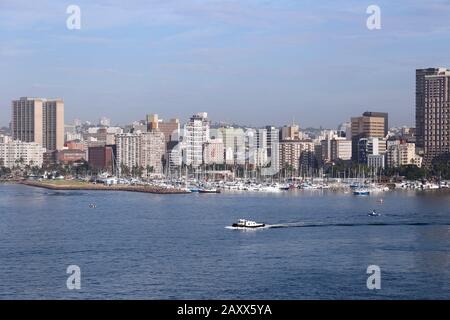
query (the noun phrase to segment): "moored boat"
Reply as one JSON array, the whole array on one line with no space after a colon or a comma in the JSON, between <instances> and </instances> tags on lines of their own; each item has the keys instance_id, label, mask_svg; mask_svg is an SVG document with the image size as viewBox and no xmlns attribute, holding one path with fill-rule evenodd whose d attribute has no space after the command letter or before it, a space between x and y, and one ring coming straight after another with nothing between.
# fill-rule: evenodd
<instances>
[{"instance_id":1,"label":"moored boat","mask_svg":"<svg viewBox=\"0 0 450 320\"><path fill-rule=\"evenodd\" d=\"M357 188L359 189L355 189L353 192L354 195L363 195L361 196L369 195L370 193L370 191L366 188Z\"/></svg>"},{"instance_id":2,"label":"moored boat","mask_svg":"<svg viewBox=\"0 0 450 320\"><path fill-rule=\"evenodd\" d=\"M221 192L220 189L214 188L201 188L197 190L199 191L197 192L202 193L208 193L210 194L215 193L219 193Z\"/></svg>"}]
</instances>

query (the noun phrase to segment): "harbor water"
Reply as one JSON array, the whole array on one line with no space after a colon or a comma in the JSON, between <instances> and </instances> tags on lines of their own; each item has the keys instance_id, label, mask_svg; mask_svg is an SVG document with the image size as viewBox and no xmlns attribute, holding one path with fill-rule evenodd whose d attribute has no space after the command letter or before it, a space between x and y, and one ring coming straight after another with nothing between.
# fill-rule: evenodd
<instances>
[{"instance_id":1,"label":"harbor water","mask_svg":"<svg viewBox=\"0 0 450 320\"><path fill-rule=\"evenodd\" d=\"M228 192L218 194L159 195L139 193L92 191L54 191L19 185L2 184L0 190L0 299L450 299L450 191L442 190L422 191L395 191L366 196L323 190L298 190L275 193ZM267 223L269 227L259 230L232 230L227 227L241 218ZM81 290L69 290L66 284L69 275L65 272L70 265L79 266L81 271ZM381 290L367 289L367 268L375 264L381 269ZM369 216L375 209L381 216Z\"/></svg>"}]
</instances>

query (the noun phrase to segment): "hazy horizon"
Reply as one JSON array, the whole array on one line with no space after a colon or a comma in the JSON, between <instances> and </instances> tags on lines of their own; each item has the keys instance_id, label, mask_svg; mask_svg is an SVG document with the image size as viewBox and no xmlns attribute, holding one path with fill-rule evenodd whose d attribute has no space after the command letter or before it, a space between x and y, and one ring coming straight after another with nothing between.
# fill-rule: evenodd
<instances>
[{"instance_id":1,"label":"hazy horizon","mask_svg":"<svg viewBox=\"0 0 450 320\"><path fill-rule=\"evenodd\" d=\"M442 0L417 1L334 1L254 0L244 1L232 0L176 1L172 0L132 1L105 0L94 3L85 0L65 1L44 0L31 3L21 0L0 0L0 126L7 126L10 120L11 100L25 96L58 97L65 100L65 122L69 123L76 119L95 121L102 116L111 117L111 122L123 124L144 118L146 113L157 113L163 119L178 118L184 123L193 113L205 111L212 122L224 122L260 126L289 124L294 120L301 128L312 127L336 128L339 124L368 111L389 112L389 126L414 125L415 95L415 69L429 67L449 67L450 2ZM66 27L67 7L73 4L81 8L81 30L70 30ZM381 30L368 30L366 8L374 3L381 8Z\"/></svg>"}]
</instances>

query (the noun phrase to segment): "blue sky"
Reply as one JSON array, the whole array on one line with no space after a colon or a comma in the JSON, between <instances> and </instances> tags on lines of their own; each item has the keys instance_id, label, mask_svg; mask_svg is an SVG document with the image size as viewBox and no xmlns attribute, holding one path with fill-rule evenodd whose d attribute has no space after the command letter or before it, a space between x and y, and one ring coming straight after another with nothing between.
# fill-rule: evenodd
<instances>
[{"instance_id":1,"label":"blue sky","mask_svg":"<svg viewBox=\"0 0 450 320\"><path fill-rule=\"evenodd\" d=\"M436 0L357 1L223 0L139 0L55 1L0 0L0 126L9 123L11 99L23 96L62 97L66 102L66 123L74 119L95 120L104 115L121 124L144 118L145 113L157 113L164 118L178 117L183 121L194 112L207 111L211 120L256 125L289 123L294 119L301 127L314 126L335 127L340 123L367 110L389 112L391 125L414 125L414 74L416 68L436 66L450 67L450 1ZM371 3L381 7L382 30L369 31L366 27L366 9ZM76 3L81 9L81 30L67 30L66 25L66 7Z\"/></svg>"}]
</instances>

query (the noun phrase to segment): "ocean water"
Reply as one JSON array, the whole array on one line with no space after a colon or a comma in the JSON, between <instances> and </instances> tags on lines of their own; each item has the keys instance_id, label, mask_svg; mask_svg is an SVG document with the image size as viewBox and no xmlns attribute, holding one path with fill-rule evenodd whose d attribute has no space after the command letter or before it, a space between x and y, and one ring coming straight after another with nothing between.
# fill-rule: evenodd
<instances>
[{"instance_id":1,"label":"ocean water","mask_svg":"<svg viewBox=\"0 0 450 320\"><path fill-rule=\"evenodd\" d=\"M0 185L0 299L450 299L450 191L398 191L363 197L327 191L288 191L277 194L228 192L219 194L159 195L119 192L85 191L53 191L18 185ZM260 230L242 231L225 228L240 218L247 218L277 226ZM68 265L78 265L81 270L81 290L69 290L66 285ZM381 290L369 290L366 285L368 265L378 265L381 270ZM374 209L382 214L378 217L367 216ZM89 203L95 203L97 208L90 208Z\"/></svg>"}]
</instances>

